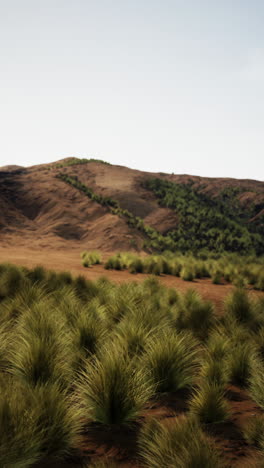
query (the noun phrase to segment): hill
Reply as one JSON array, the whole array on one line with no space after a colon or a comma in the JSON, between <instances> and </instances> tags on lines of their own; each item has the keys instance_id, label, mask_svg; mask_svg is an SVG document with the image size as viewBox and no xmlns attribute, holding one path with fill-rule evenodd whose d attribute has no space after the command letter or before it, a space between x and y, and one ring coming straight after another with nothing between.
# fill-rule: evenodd
<instances>
[{"instance_id":1,"label":"hill","mask_svg":"<svg viewBox=\"0 0 264 468\"><path fill-rule=\"evenodd\" d=\"M216 178L206 178L194 176L143 172L120 166L114 166L102 161L67 158L54 163L25 168L8 166L0 169L0 237L2 245L19 245L35 248L97 248L103 251L126 250L136 249L161 250L167 249L196 250L205 249L221 251L226 250L262 254L264 250L264 183L259 181Z\"/></svg>"}]
</instances>

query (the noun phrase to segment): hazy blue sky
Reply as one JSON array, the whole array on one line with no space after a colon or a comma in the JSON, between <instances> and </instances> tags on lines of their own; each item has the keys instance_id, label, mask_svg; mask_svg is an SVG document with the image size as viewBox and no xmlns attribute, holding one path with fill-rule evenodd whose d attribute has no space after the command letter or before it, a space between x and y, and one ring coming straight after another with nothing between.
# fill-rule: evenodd
<instances>
[{"instance_id":1,"label":"hazy blue sky","mask_svg":"<svg viewBox=\"0 0 264 468\"><path fill-rule=\"evenodd\" d=\"M101 158L110 162L144 170L194 174L198 175L264 179L264 0L24 0L0 0L0 165L11 164L31 165L71 156Z\"/></svg>"}]
</instances>

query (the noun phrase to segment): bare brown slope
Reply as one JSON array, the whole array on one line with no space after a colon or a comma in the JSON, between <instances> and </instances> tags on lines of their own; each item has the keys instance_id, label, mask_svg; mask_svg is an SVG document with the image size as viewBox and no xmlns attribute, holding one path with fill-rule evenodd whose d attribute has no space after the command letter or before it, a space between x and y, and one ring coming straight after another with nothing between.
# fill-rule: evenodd
<instances>
[{"instance_id":1,"label":"bare brown slope","mask_svg":"<svg viewBox=\"0 0 264 468\"><path fill-rule=\"evenodd\" d=\"M240 195L242 204L246 205L250 203L258 204L260 213L264 205L264 183L259 181L228 179L214 179L183 175L171 175L142 172L124 167L107 165L96 162L90 162L86 164L57 168L56 163L17 169L13 171L0 171L0 239L2 246L6 243L28 247L73 248L97 248L103 251L128 250L136 243L140 248L144 236L128 226L124 220L111 214L108 209L90 200L86 196L55 177L60 171L72 176L77 176L79 180L93 189L95 193L117 199L122 207L143 218L146 223L163 233L176 226L178 221L177 215L169 209L160 207L153 194L142 187L142 181L147 177L159 177L182 183L187 183L192 180L196 188L205 192L212 196L216 196L226 187L239 187L243 189Z\"/></svg>"},{"instance_id":2,"label":"bare brown slope","mask_svg":"<svg viewBox=\"0 0 264 468\"><path fill-rule=\"evenodd\" d=\"M32 247L50 247L55 249L63 247L98 248L105 251L128 248L129 242L134 233L127 225L124 220L109 213L107 209L92 201L76 190L55 177L57 171L40 170L34 168L12 175L5 175L0 178L0 201L2 206L0 221L0 236L1 244L16 245Z\"/></svg>"}]
</instances>

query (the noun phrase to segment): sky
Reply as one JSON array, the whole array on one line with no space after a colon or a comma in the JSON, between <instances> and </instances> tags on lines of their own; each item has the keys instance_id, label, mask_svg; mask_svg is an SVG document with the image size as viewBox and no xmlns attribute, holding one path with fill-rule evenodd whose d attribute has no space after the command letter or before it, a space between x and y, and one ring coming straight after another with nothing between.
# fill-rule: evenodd
<instances>
[{"instance_id":1,"label":"sky","mask_svg":"<svg viewBox=\"0 0 264 468\"><path fill-rule=\"evenodd\" d=\"M111 163L149 171L217 177L231 177L264 180L264 0L18 0L0 0L0 165L15 164L26 166L54 161L71 156L102 159Z\"/></svg>"}]
</instances>

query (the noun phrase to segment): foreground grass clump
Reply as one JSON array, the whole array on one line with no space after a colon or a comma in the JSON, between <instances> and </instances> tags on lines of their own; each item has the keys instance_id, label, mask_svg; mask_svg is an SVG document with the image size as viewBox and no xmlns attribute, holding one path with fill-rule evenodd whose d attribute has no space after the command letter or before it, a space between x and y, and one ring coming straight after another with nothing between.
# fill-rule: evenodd
<instances>
[{"instance_id":1,"label":"foreground grass clump","mask_svg":"<svg viewBox=\"0 0 264 468\"><path fill-rule=\"evenodd\" d=\"M214 446L206 437L196 421L192 418L187 418L182 416L175 419L171 423L166 425L156 420L151 420L144 425L140 433L139 439L140 453L144 466L151 468L158 468L162 467L167 468L173 467L212 468L219 468L224 466L220 461L219 454Z\"/></svg>"},{"instance_id":2,"label":"foreground grass clump","mask_svg":"<svg viewBox=\"0 0 264 468\"><path fill-rule=\"evenodd\" d=\"M159 392L165 392L174 391L191 386L197 373L198 363L198 357L197 344L191 335L184 333L177 334L173 332L165 330L157 336L151 339L146 347L145 353L143 357L142 363L148 373L150 372Z\"/></svg>"},{"instance_id":3,"label":"foreground grass clump","mask_svg":"<svg viewBox=\"0 0 264 468\"><path fill-rule=\"evenodd\" d=\"M191 413L195 415L201 423L218 423L224 421L229 418L228 405L224 397L224 392L222 386L214 382L204 384L199 388L196 391L190 403L190 409Z\"/></svg>"},{"instance_id":4,"label":"foreground grass clump","mask_svg":"<svg viewBox=\"0 0 264 468\"><path fill-rule=\"evenodd\" d=\"M29 391L25 392L25 389L18 385L15 386L13 381L10 381L10 388L12 384L12 393L9 388L5 388L6 384L6 376L4 383L2 374L1 379L0 410L0 466L5 467L31 467L40 457L42 439L41 432L36 425L31 424L34 416L34 407L32 407L32 396Z\"/></svg>"},{"instance_id":5,"label":"foreground grass clump","mask_svg":"<svg viewBox=\"0 0 264 468\"><path fill-rule=\"evenodd\" d=\"M105 348L99 357L95 361L90 363L82 374L78 386L78 393L80 395L87 412L87 417L93 421L107 425L116 424L121 424L133 421L137 418L146 403L154 395L154 385L149 375L138 367L133 366L133 363L127 354L117 347L109 350Z\"/></svg>"},{"instance_id":6,"label":"foreground grass clump","mask_svg":"<svg viewBox=\"0 0 264 468\"><path fill-rule=\"evenodd\" d=\"M245 426L243 432L244 437L249 444L252 444L261 449L264 450L264 419L263 415L258 415L260 416L253 416L250 420Z\"/></svg>"},{"instance_id":7,"label":"foreground grass clump","mask_svg":"<svg viewBox=\"0 0 264 468\"><path fill-rule=\"evenodd\" d=\"M55 455L58 458L63 458L76 450L80 442L81 424L80 414L77 408L73 408L66 392L56 385L48 385L36 387L34 390L29 387L21 385L13 380L9 380L12 385L12 392L10 392L6 383L1 382L0 410L0 464L4 467L29 467L38 461L46 457Z\"/></svg>"}]
</instances>

